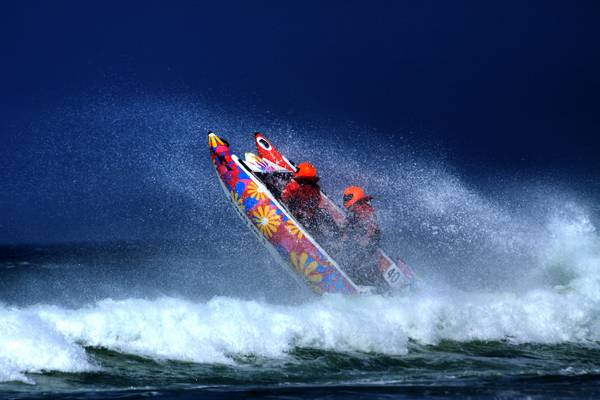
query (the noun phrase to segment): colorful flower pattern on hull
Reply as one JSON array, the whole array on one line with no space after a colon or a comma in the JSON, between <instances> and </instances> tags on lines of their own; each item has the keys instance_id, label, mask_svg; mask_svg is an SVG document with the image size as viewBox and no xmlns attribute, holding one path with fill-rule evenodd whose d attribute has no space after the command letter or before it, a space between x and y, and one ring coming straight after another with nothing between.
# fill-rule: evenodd
<instances>
[{"instance_id":1,"label":"colorful flower pattern on hull","mask_svg":"<svg viewBox=\"0 0 600 400\"><path fill-rule=\"evenodd\" d=\"M316 293L339 293L348 294L357 293L357 289L348 280L336 267L331 260L312 243L297 224L277 202L271 200L269 193L265 192L234 160L226 143L216 135L211 133L208 139L209 148L212 160L223 183L232 200L252 223L263 237L311 288Z\"/></svg>"}]
</instances>

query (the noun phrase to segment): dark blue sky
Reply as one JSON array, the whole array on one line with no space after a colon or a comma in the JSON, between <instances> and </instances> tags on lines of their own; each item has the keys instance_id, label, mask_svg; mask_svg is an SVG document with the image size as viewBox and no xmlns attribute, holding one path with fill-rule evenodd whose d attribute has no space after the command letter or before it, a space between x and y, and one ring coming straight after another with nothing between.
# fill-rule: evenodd
<instances>
[{"instance_id":1,"label":"dark blue sky","mask_svg":"<svg viewBox=\"0 0 600 400\"><path fill-rule=\"evenodd\" d=\"M459 2L341 1L297 2L265 1L216 2L158 1L47 2L5 1L0 6L0 126L3 137L0 149L0 181L4 185L0 200L0 241L38 241L47 234L57 240L77 238L76 232L65 235L51 229L57 220L84 221L90 209L65 211L79 199L106 198L95 205L96 222L112 220L126 212L130 181L136 177L125 161L128 146L139 140L152 142L150 130L156 125L151 108L138 107L135 121L116 127L113 119L103 120L78 107L87 102L97 105L138 98L152 101L152 95L196 97L242 113L267 113L278 120L353 121L421 147L443 148L453 166L463 171L559 171L576 176L597 176L600 171L599 143L600 123L600 3L592 1L567 2L537 1ZM74 231L85 232L85 223ZM87 232L81 238L95 238Z\"/></svg>"}]
</instances>

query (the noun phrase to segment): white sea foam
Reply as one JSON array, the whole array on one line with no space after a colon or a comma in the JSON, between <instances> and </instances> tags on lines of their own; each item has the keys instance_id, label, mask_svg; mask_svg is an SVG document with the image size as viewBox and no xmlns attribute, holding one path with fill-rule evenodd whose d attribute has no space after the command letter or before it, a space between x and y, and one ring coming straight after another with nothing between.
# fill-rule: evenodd
<instances>
[{"instance_id":1,"label":"white sea foam","mask_svg":"<svg viewBox=\"0 0 600 400\"><path fill-rule=\"evenodd\" d=\"M49 370L75 372L93 369L94 365L85 354L85 347L93 346L153 358L208 363L235 363L235 356L252 355L282 359L294 347L309 347L337 351L374 352L400 356L408 352L408 339L427 344L435 344L441 341L504 340L514 343L596 343L600 341L600 242L594 228L583 213L576 219L571 212L568 218L558 216L548 225L537 268L537 284L524 291L461 291L426 287L423 292L411 297L393 297L371 296L357 297L325 296L297 305L281 305L218 296L206 302L193 302L177 298L105 300L77 309L68 309L51 305L39 305L23 308L0 306L0 381L17 380L31 382L24 373Z\"/></svg>"},{"instance_id":2,"label":"white sea foam","mask_svg":"<svg viewBox=\"0 0 600 400\"><path fill-rule=\"evenodd\" d=\"M59 331L42 319L37 313L27 309L23 310L0 307L0 381L20 381L28 383L33 383L23 372L39 372L48 370L71 372L76 372L94 369L94 367L88 360L84 350L81 346L68 339Z\"/></svg>"}]
</instances>

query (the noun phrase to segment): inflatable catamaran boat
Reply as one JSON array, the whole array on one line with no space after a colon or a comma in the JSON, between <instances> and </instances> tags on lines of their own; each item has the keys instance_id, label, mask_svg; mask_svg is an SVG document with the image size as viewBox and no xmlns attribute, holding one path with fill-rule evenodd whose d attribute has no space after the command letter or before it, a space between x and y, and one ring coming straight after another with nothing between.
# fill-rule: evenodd
<instances>
[{"instance_id":1,"label":"inflatable catamaran boat","mask_svg":"<svg viewBox=\"0 0 600 400\"><path fill-rule=\"evenodd\" d=\"M309 286L316 293L329 293L354 294L374 291L374 288L353 281L345 271L304 226L297 221L280 200L281 186L275 182L285 182L292 178L296 168L263 134L255 133L257 153L246 153L243 160L231 153L229 144L211 131L208 135L208 143L211 156L219 180L227 198L237 213L259 240L270 252L277 261L298 281ZM410 267L402 261L394 262L381 249L376 254L378 266L386 285L385 292L407 292L415 286L415 277ZM321 207L326 210L339 225L343 225L346 218L345 213L330 199L322 193Z\"/></svg>"}]
</instances>

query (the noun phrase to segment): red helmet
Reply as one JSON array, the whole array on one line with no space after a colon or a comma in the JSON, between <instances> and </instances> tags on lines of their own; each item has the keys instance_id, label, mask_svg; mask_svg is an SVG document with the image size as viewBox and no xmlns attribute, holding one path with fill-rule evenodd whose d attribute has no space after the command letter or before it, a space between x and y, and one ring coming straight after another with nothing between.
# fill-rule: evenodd
<instances>
[{"instance_id":1,"label":"red helmet","mask_svg":"<svg viewBox=\"0 0 600 400\"><path fill-rule=\"evenodd\" d=\"M353 205L362 200L371 200L372 198L371 196L367 196L365 192L361 187L355 186L351 186L346 188L343 195L343 202L345 207L348 208L352 207Z\"/></svg>"},{"instance_id":2,"label":"red helmet","mask_svg":"<svg viewBox=\"0 0 600 400\"><path fill-rule=\"evenodd\" d=\"M318 180L317 170L311 163L307 162L303 162L298 165L297 170L294 175L295 179L313 181Z\"/></svg>"}]
</instances>

